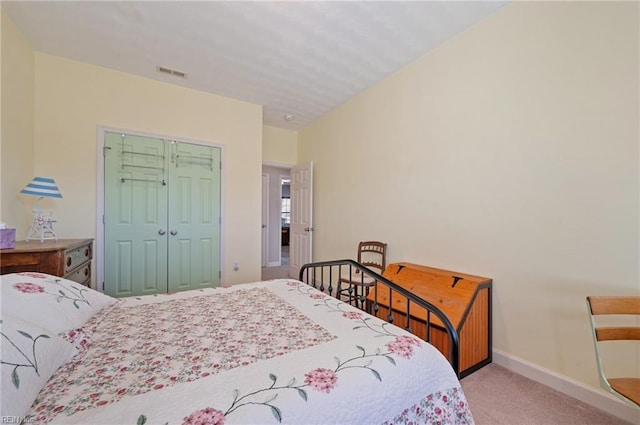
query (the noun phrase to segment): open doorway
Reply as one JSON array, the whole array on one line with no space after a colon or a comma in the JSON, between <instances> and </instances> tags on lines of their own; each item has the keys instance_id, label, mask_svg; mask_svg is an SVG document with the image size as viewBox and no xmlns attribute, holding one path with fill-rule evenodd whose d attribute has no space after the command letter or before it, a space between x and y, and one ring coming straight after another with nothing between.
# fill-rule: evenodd
<instances>
[{"instance_id":1,"label":"open doorway","mask_svg":"<svg viewBox=\"0 0 640 425\"><path fill-rule=\"evenodd\" d=\"M263 179L263 185L268 185L267 189L263 186L263 194L266 194L266 199L263 199L263 246L263 256L262 279L265 280L288 277L289 260L290 224L291 207L290 200L290 169L286 167L263 165L261 174L268 176Z\"/></svg>"},{"instance_id":2,"label":"open doorway","mask_svg":"<svg viewBox=\"0 0 640 425\"><path fill-rule=\"evenodd\" d=\"M291 214L290 177L288 176L281 176L281 266L287 266L288 268L289 262L290 229L291 218Z\"/></svg>"}]
</instances>

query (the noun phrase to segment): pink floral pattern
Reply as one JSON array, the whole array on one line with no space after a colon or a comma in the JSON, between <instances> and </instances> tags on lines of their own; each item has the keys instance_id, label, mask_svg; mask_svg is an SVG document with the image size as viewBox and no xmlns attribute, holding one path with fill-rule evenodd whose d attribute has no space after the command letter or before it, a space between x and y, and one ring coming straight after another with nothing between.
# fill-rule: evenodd
<instances>
[{"instance_id":1,"label":"pink floral pattern","mask_svg":"<svg viewBox=\"0 0 640 425\"><path fill-rule=\"evenodd\" d=\"M225 418L223 412L212 408L205 408L197 411L184 418L183 425L223 425Z\"/></svg>"},{"instance_id":2,"label":"pink floral pattern","mask_svg":"<svg viewBox=\"0 0 640 425\"><path fill-rule=\"evenodd\" d=\"M84 328L79 328L60 334L63 339L74 345L79 353L83 353L89 349L91 341L91 335L84 330Z\"/></svg>"},{"instance_id":3,"label":"pink floral pattern","mask_svg":"<svg viewBox=\"0 0 640 425\"><path fill-rule=\"evenodd\" d=\"M122 307L117 304L103 310L83 327L87 344L91 338L91 349L75 358L70 365L52 378L36 400L33 407L37 413L36 421L47 421L62 412L66 415L115 402L126 396L132 396L168 387L180 382L191 382L220 372L330 341L336 337L265 288L255 288L214 295L204 295L186 299L176 299L130 307ZM65 337L73 339L76 334Z\"/></svg>"},{"instance_id":4,"label":"pink floral pattern","mask_svg":"<svg viewBox=\"0 0 640 425\"><path fill-rule=\"evenodd\" d=\"M435 424L468 425L474 423L473 418L460 388L453 388L445 392L439 392L429 395L418 404L406 409L391 421L387 421L382 425L415 424Z\"/></svg>"},{"instance_id":5,"label":"pink floral pattern","mask_svg":"<svg viewBox=\"0 0 640 425\"><path fill-rule=\"evenodd\" d=\"M349 319L361 319L363 316L361 312L349 311L343 313L343 317L345 317Z\"/></svg>"},{"instance_id":6,"label":"pink floral pattern","mask_svg":"<svg viewBox=\"0 0 640 425\"><path fill-rule=\"evenodd\" d=\"M58 302L61 302L63 299L68 300L78 309L80 309L80 303L83 303L89 307L90 303L86 298L85 294L89 290L86 288L77 288L71 285L64 286L62 283L63 279L61 279L37 273L21 273L20 276L25 276L38 279L51 279L58 286L55 293L47 292L44 286L30 282L20 282L13 284L13 288L20 292L30 294L46 294L55 297Z\"/></svg>"},{"instance_id":7,"label":"pink floral pattern","mask_svg":"<svg viewBox=\"0 0 640 425\"><path fill-rule=\"evenodd\" d=\"M45 274L34 272L20 272L22 273L18 273L18 275L23 276L34 278L43 279L45 279L51 276L49 276Z\"/></svg>"},{"instance_id":8,"label":"pink floral pattern","mask_svg":"<svg viewBox=\"0 0 640 425\"><path fill-rule=\"evenodd\" d=\"M45 291L43 286L37 284L26 282L24 283L17 283L13 285L14 288L19 291L25 293L44 293Z\"/></svg>"},{"instance_id":9,"label":"pink floral pattern","mask_svg":"<svg viewBox=\"0 0 640 425\"><path fill-rule=\"evenodd\" d=\"M408 336L398 336L392 341L386 344L387 349L391 352L403 358L408 359L413 355L413 347L420 345L420 342L415 338Z\"/></svg>"},{"instance_id":10,"label":"pink floral pattern","mask_svg":"<svg viewBox=\"0 0 640 425\"><path fill-rule=\"evenodd\" d=\"M337 385L338 377L336 373L332 370L324 368L319 368L308 372L305 376L305 383L314 389L320 392L328 393Z\"/></svg>"}]
</instances>

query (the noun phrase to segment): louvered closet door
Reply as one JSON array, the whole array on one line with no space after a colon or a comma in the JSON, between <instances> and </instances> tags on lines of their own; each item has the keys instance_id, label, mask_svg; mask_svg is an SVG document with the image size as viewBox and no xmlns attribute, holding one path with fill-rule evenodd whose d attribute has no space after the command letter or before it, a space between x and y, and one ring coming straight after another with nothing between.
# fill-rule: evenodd
<instances>
[{"instance_id":1,"label":"louvered closet door","mask_svg":"<svg viewBox=\"0 0 640 425\"><path fill-rule=\"evenodd\" d=\"M129 296L172 292L220 285L220 149L215 147L173 142L152 138L106 133L105 150L105 292L114 296Z\"/></svg>"}]
</instances>

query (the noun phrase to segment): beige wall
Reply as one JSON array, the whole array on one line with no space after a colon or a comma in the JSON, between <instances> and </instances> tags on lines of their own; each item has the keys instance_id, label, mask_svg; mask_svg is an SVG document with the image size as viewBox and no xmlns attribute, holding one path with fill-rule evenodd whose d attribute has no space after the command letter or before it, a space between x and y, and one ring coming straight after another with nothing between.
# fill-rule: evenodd
<instances>
[{"instance_id":1,"label":"beige wall","mask_svg":"<svg viewBox=\"0 0 640 425\"><path fill-rule=\"evenodd\" d=\"M358 240L379 239L389 243L389 260L415 262L494 278L494 348L597 387L596 367L584 300L588 294L640 294L639 235L639 3L524 2L511 4L335 110L299 132L298 161L314 160L314 261L354 256Z\"/></svg>"},{"instance_id":2,"label":"beige wall","mask_svg":"<svg viewBox=\"0 0 640 425\"><path fill-rule=\"evenodd\" d=\"M267 126L263 126L263 162L272 165L285 165L289 166L297 164L297 132L290 130Z\"/></svg>"},{"instance_id":3,"label":"beige wall","mask_svg":"<svg viewBox=\"0 0 640 425\"><path fill-rule=\"evenodd\" d=\"M262 172L268 174L270 179L269 183L270 187L269 194L269 229L267 261L267 266L279 265L281 260L280 249L281 245L280 210L280 180L282 175L289 175L289 171L290 167L297 164L297 132L290 130L267 126L263 126L263 163Z\"/></svg>"},{"instance_id":4,"label":"beige wall","mask_svg":"<svg viewBox=\"0 0 640 425\"><path fill-rule=\"evenodd\" d=\"M0 151L0 220L12 228L16 228L17 240L25 238L31 221L31 212L35 198L18 194L21 189L34 177L33 154L34 88L34 51L8 15L0 7L1 21L1 101L0 126L1 130Z\"/></svg>"}]
</instances>

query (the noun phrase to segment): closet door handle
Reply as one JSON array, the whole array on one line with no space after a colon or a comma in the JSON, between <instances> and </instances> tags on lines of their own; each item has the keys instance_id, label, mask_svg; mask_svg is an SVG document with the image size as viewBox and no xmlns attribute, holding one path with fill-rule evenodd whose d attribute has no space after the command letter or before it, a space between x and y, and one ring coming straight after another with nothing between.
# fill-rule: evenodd
<instances>
[{"instance_id":1,"label":"closet door handle","mask_svg":"<svg viewBox=\"0 0 640 425\"><path fill-rule=\"evenodd\" d=\"M167 232L163 229L161 229L158 231L159 235L163 235Z\"/></svg>"},{"instance_id":2,"label":"closet door handle","mask_svg":"<svg viewBox=\"0 0 640 425\"><path fill-rule=\"evenodd\" d=\"M177 230L174 229L170 231L170 234L174 236L177 235L178 231L177 233Z\"/></svg>"}]
</instances>

